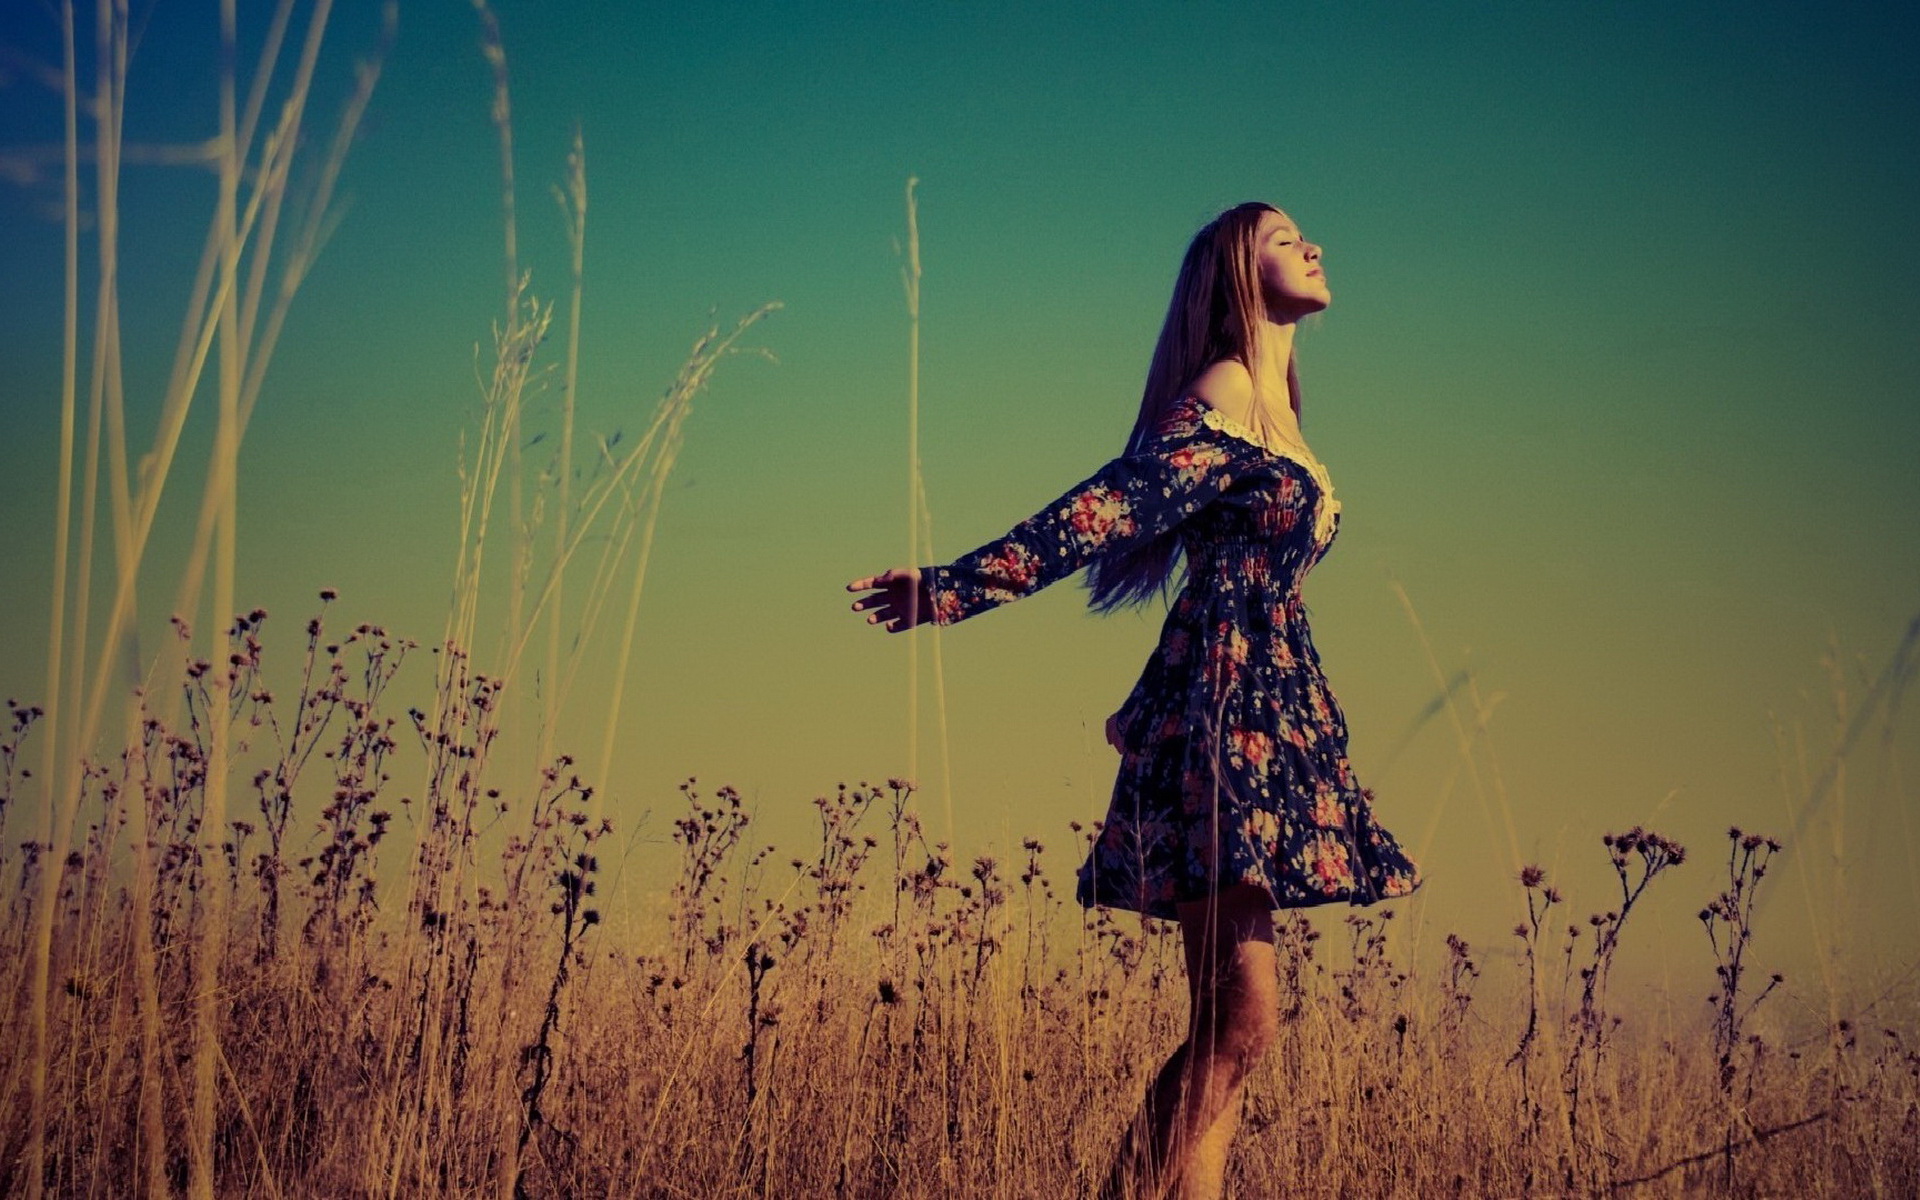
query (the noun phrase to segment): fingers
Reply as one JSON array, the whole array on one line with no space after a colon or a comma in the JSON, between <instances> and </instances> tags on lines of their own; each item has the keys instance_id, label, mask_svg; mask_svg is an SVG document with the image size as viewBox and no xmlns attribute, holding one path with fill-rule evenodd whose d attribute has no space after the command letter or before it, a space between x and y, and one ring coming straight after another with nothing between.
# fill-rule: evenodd
<instances>
[{"instance_id":1,"label":"fingers","mask_svg":"<svg viewBox=\"0 0 1920 1200\"><path fill-rule=\"evenodd\" d=\"M853 611L860 612L876 608L880 610L878 615L884 619L889 618L903 610L904 606L894 601L892 597L884 594L874 594L855 601L849 606Z\"/></svg>"},{"instance_id":2,"label":"fingers","mask_svg":"<svg viewBox=\"0 0 1920 1200\"><path fill-rule=\"evenodd\" d=\"M857 611L872 607L876 610L865 615L865 624L884 624L889 632L897 632L909 626L904 608L886 603L883 597L876 596L854 603L853 608ZM929 618L923 611L919 620L913 624L925 623Z\"/></svg>"},{"instance_id":3,"label":"fingers","mask_svg":"<svg viewBox=\"0 0 1920 1200\"><path fill-rule=\"evenodd\" d=\"M908 577L911 569L893 568L878 575L855 580L846 585L846 591L856 591L883 588L892 583Z\"/></svg>"}]
</instances>

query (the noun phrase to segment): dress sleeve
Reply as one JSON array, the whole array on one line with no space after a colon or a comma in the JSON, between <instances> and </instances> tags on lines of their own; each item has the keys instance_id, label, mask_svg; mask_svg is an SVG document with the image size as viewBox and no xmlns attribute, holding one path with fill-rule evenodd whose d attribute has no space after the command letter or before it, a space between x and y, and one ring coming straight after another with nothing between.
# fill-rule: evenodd
<instances>
[{"instance_id":1,"label":"dress sleeve","mask_svg":"<svg viewBox=\"0 0 1920 1200\"><path fill-rule=\"evenodd\" d=\"M1221 495L1236 479L1256 469L1262 460L1258 448L1193 419L1164 423L1145 447L1114 459L1008 533L950 562L921 569L930 580L933 624L949 625L1034 593L1070 575L1097 558L1127 550L1173 528Z\"/></svg>"}]
</instances>

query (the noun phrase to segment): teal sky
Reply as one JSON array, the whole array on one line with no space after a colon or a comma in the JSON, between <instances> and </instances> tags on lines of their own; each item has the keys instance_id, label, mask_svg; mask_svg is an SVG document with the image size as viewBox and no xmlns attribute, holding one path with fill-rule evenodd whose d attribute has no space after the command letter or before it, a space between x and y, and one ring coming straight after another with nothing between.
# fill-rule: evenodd
<instances>
[{"instance_id":1,"label":"teal sky","mask_svg":"<svg viewBox=\"0 0 1920 1200\"><path fill-rule=\"evenodd\" d=\"M1599 836L1644 821L1695 851L1654 899L1659 952L1687 987L1711 982L1698 923L1730 823L1782 836L1837 737L1827 654L1859 704L1920 607L1920 368L1914 22L1895 4L1367 4L670 6L499 3L512 74L522 254L538 295L563 298L568 260L553 200L576 120L585 131L591 197L580 400L583 429L637 431L711 310L723 325L768 299L785 305L749 338L779 358L729 360L690 420L651 565L609 811L629 820L651 806L627 879L654 871L682 779L739 786L771 838L804 838L815 794L908 771L907 641L861 624L843 584L905 560L907 322L899 275L905 178L918 175L923 266L921 459L942 562L996 537L1121 451L1185 240L1216 211L1247 198L1276 201L1323 247L1335 305L1300 337L1306 431L1345 504L1341 539L1305 588L1315 632L1381 820L1422 857L1429 881L1405 919L1502 949L1521 907L1495 792L1506 793L1520 850L1568 891L1574 918L1616 903ZM498 155L470 5L403 4L399 37L343 183L351 203L296 306L244 452L239 595L273 612L288 663L315 589L341 588L340 614L432 641L441 629L454 550L457 438L475 417L474 353L501 308ZM1041 837L1063 888L1078 860L1064 823L1103 813L1116 761L1099 733L1151 649L1161 611L1094 620L1078 580L942 632L955 838L964 854ZM59 383L58 172L0 188L0 512L0 691L42 693ZM1777 876L1757 951L1816 993L1807 949L1846 911L1845 950L1902 968L1916 957L1918 724L1910 708L1874 725L1847 762L1842 826L1810 830L1804 865ZM148 444L214 182L184 169L128 166L124 182L126 339L134 445ZM213 134L213 4L136 2L128 139L164 143ZM1393 584L1409 594L1444 676L1468 667L1494 714L1467 770L1449 719L1422 717L1440 688ZM0 66L0 144L57 144L59 104L15 64ZM342 4L320 71L327 120L376 26L374 5ZM921 631L920 775L936 829L945 822L929 631ZM167 597L198 482L187 469L164 510L149 594ZM57 31L36 7L14 6L0 38L30 58L57 62ZM600 740L590 695L577 713L583 759ZM553 427L551 392L530 423Z\"/></svg>"}]
</instances>

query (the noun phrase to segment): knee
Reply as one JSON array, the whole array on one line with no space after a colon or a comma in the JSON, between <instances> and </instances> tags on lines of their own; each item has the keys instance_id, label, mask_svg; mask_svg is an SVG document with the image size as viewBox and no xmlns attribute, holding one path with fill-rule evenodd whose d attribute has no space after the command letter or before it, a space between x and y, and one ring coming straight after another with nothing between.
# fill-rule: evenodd
<instances>
[{"instance_id":1,"label":"knee","mask_svg":"<svg viewBox=\"0 0 1920 1200\"><path fill-rule=\"evenodd\" d=\"M1277 1005L1262 1004L1238 1015L1239 1036L1236 1042L1242 1055L1250 1065L1265 1056L1278 1040L1280 1033L1280 1021Z\"/></svg>"}]
</instances>

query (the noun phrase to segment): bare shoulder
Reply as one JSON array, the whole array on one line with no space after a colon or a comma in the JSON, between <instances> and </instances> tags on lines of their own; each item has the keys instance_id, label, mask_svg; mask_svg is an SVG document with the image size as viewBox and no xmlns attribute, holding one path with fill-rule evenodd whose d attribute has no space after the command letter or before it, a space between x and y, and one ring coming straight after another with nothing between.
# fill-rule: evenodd
<instances>
[{"instance_id":1,"label":"bare shoulder","mask_svg":"<svg viewBox=\"0 0 1920 1200\"><path fill-rule=\"evenodd\" d=\"M1222 359L1209 366L1194 379L1188 390L1211 407L1244 424L1248 422L1254 402L1254 388L1250 373L1242 363L1232 359Z\"/></svg>"}]
</instances>

